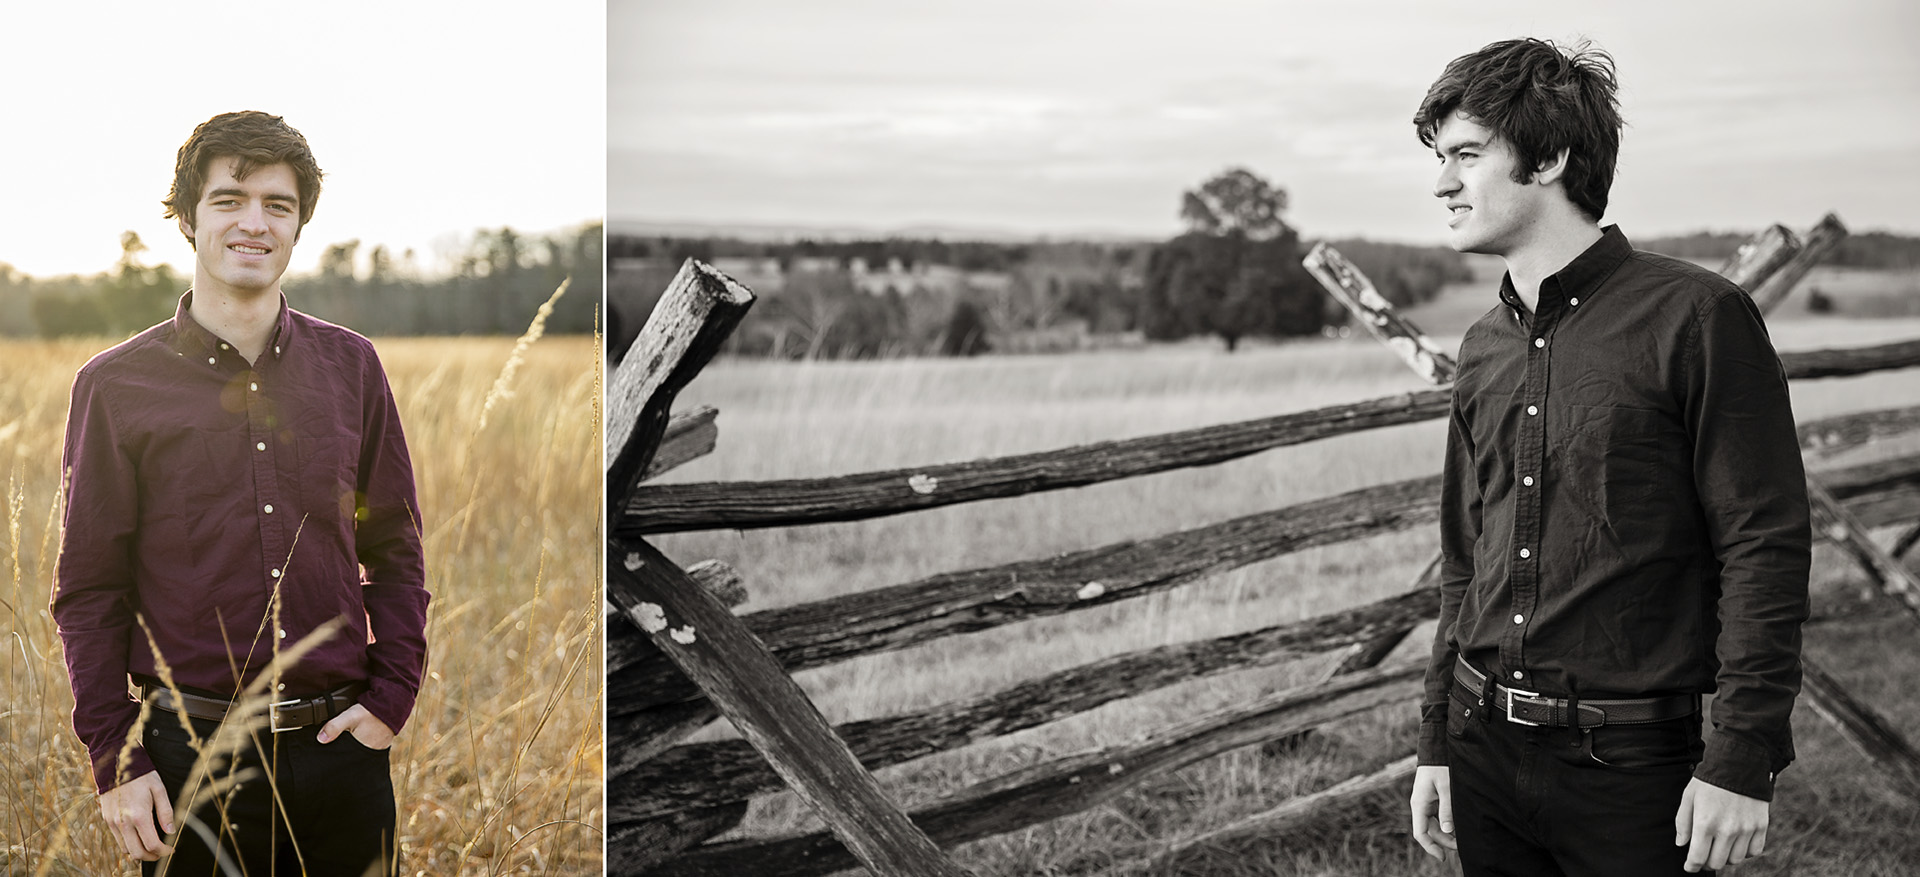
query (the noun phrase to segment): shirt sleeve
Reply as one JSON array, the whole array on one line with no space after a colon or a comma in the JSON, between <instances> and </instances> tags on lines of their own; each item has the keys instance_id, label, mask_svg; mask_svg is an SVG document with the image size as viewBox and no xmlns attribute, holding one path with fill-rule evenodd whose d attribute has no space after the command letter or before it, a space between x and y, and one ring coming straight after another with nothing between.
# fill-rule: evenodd
<instances>
[{"instance_id":1,"label":"shirt sleeve","mask_svg":"<svg viewBox=\"0 0 1920 877\"><path fill-rule=\"evenodd\" d=\"M83 369L73 386L62 456L65 501L62 536L49 607L61 638L74 701L72 719L75 732L87 749L97 790L103 792L154 769L137 736L128 737L138 717L139 704L128 696L129 647L139 636L136 620L138 600L134 586L131 553L138 512L137 466L120 437L105 389Z\"/></svg>"},{"instance_id":2,"label":"shirt sleeve","mask_svg":"<svg viewBox=\"0 0 1920 877\"><path fill-rule=\"evenodd\" d=\"M1801 683L1801 626L1808 616L1811 531L1804 470L1783 369L1753 302L1739 291L1729 291L1709 303L1699 314L1692 344L1685 414L1694 443L1694 477L1711 545L1721 567L1716 608L1719 631L1712 648L1718 665L1712 715L1713 727L1696 778L1748 797L1771 801L1773 778L1795 758L1789 717Z\"/></svg>"},{"instance_id":3,"label":"shirt sleeve","mask_svg":"<svg viewBox=\"0 0 1920 877\"><path fill-rule=\"evenodd\" d=\"M1457 652L1451 640L1453 628L1467 587L1474 575L1474 548L1479 538L1482 505L1479 484L1474 464L1471 434L1461 411L1459 384L1456 380L1450 412L1440 511L1441 546L1440 609L1429 666L1426 670L1417 751L1418 765L1447 765L1446 722Z\"/></svg>"},{"instance_id":4,"label":"shirt sleeve","mask_svg":"<svg viewBox=\"0 0 1920 877\"><path fill-rule=\"evenodd\" d=\"M362 595L373 641L367 647L369 666L368 692L359 699L362 706L397 733L410 717L427 661L425 626L430 595L427 591L414 475L398 412L386 377L375 356L364 379L363 411L366 427L363 432L355 517L355 551L364 572Z\"/></svg>"}]
</instances>

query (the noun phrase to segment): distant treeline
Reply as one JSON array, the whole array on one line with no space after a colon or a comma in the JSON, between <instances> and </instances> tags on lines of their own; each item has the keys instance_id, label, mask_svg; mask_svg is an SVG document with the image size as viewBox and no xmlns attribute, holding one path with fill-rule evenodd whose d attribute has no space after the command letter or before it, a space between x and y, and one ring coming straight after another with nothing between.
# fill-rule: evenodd
<instances>
[{"instance_id":1,"label":"distant treeline","mask_svg":"<svg viewBox=\"0 0 1920 877\"><path fill-rule=\"evenodd\" d=\"M1916 237L1876 231L1851 234L1822 260L1822 264L1847 267L1893 270L1912 270L1920 267L1920 237ZM1740 245L1752 237L1752 232L1698 232L1693 234L1634 240L1635 247L1677 257L1703 261L1722 260L1732 255Z\"/></svg>"},{"instance_id":2,"label":"distant treeline","mask_svg":"<svg viewBox=\"0 0 1920 877\"><path fill-rule=\"evenodd\" d=\"M397 256L379 244L363 251L358 240L325 246L317 272L286 277L283 287L293 307L368 335L520 334L561 280L571 274L573 282L546 323L548 333L592 332L602 292L603 226L595 221L561 233L527 236L508 228L477 231L455 259L449 275L424 277L409 250ZM150 268L139 263L145 245L131 232L122 235L122 258L114 270L93 276L28 277L0 263L0 336L128 335L168 318L191 280L165 265Z\"/></svg>"},{"instance_id":3,"label":"distant treeline","mask_svg":"<svg viewBox=\"0 0 1920 877\"><path fill-rule=\"evenodd\" d=\"M775 242L711 237L632 236L609 234L609 350L624 350L685 258L714 263L754 289L761 297L727 344L729 353L787 358L961 355L990 351L1041 352L1205 334L1275 336L1313 334L1347 317L1298 265L1306 245L1292 237L1262 240L1190 233L1165 243L1038 241L1011 243L904 239ZM1431 299L1446 282L1471 279L1467 266L1449 249L1357 240L1332 242L1370 277L1388 299L1403 305Z\"/></svg>"}]
</instances>

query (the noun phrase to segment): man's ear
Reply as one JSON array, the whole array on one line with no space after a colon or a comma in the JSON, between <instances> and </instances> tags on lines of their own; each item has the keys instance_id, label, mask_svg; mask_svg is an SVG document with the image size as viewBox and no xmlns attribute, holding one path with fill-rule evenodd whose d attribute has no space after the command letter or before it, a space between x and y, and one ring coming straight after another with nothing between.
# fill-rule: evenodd
<instances>
[{"instance_id":1,"label":"man's ear","mask_svg":"<svg viewBox=\"0 0 1920 877\"><path fill-rule=\"evenodd\" d=\"M180 231L189 241L197 251L197 241L196 243L193 229L184 214L177 216L177 224Z\"/></svg>"},{"instance_id":2,"label":"man's ear","mask_svg":"<svg viewBox=\"0 0 1920 877\"><path fill-rule=\"evenodd\" d=\"M1545 185L1550 185L1563 178L1568 168L1570 157L1570 148L1562 148L1537 168L1535 172L1535 182Z\"/></svg>"}]
</instances>

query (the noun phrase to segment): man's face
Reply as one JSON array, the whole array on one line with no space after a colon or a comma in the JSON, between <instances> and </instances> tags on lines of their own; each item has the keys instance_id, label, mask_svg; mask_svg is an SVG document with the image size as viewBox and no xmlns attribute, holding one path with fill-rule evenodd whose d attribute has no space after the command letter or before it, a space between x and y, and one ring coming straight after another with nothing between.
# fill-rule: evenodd
<instances>
[{"instance_id":1,"label":"man's face","mask_svg":"<svg viewBox=\"0 0 1920 877\"><path fill-rule=\"evenodd\" d=\"M1435 149L1442 167L1433 192L1449 208L1450 245L1458 252L1506 255L1528 242L1541 211L1546 188L1536 176L1533 183L1518 183L1513 180L1516 160L1509 143L1457 111L1447 117L1435 131Z\"/></svg>"},{"instance_id":2,"label":"man's face","mask_svg":"<svg viewBox=\"0 0 1920 877\"><path fill-rule=\"evenodd\" d=\"M290 166L283 163L255 167L243 181L232 175L237 159L221 156L209 163L207 180L195 210L193 227L182 216L179 227L194 240L196 267L195 286L220 286L225 292L246 295L275 290L288 264L300 228L297 177Z\"/></svg>"}]
</instances>

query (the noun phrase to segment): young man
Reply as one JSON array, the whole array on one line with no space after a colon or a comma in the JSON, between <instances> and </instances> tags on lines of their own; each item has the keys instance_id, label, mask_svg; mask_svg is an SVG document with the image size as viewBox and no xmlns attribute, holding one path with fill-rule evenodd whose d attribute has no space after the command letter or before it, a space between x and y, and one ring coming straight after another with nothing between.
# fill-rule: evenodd
<instances>
[{"instance_id":1,"label":"young man","mask_svg":"<svg viewBox=\"0 0 1920 877\"><path fill-rule=\"evenodd\" d=\"M128 856L149 864L171 855L170 875L214 874L220 858L244 865L246 874L358 874L394 867L395 807L386 751L411 712L425 662L424 626L427 604L413 475L396 408L374 348L360 335L289 309L280 280L320 192L321 173L303 136L276 116L243 111L216 116L198 127L180 149L166 211L194 247L194 280L172 318L92 358L75 379L65 442L66 512L52 611L61 633L75 701L74 726L91 757L101 811ZM267 681L274 706L254 732L251 744L232 754L232 772L253 771L232 793L189 814L172 810L197 756L182 725L191 723L203 743L281 650L330 627L317 647ZM129 681L153 710L144 724Z\"/></svg>"},{"instance_id":2,"label":"young man","mask_svg":"<svg viewBox=\"0 0 1920 877\"><path fill-rule=\"evenodd\" d=\"M1600 227L1615 166L1620 128L1611 58L1597 51L1566 52L1540 40L1496 43L1449 64L1414 116L1420 136L1442 162L1434 194L1445 201L1455 250L1501 256L1507 267L1496 306L1466 333L1453 395L1442 503L1442 609L1426 683L1412 809L1413 836L1432 854L1456 847L1467 874L1676 874L1738 862L1763 853L1774 777L1794 758L1788 718L1799 686L1800 625L1806 617L1810 535L1804 476L1784 375L1756 307L1738 287L1695 265L1634 250L1616 226ZM1712 691L1712 733L1703 740L1699 696Z\"/></svg>"}]
</instances>

